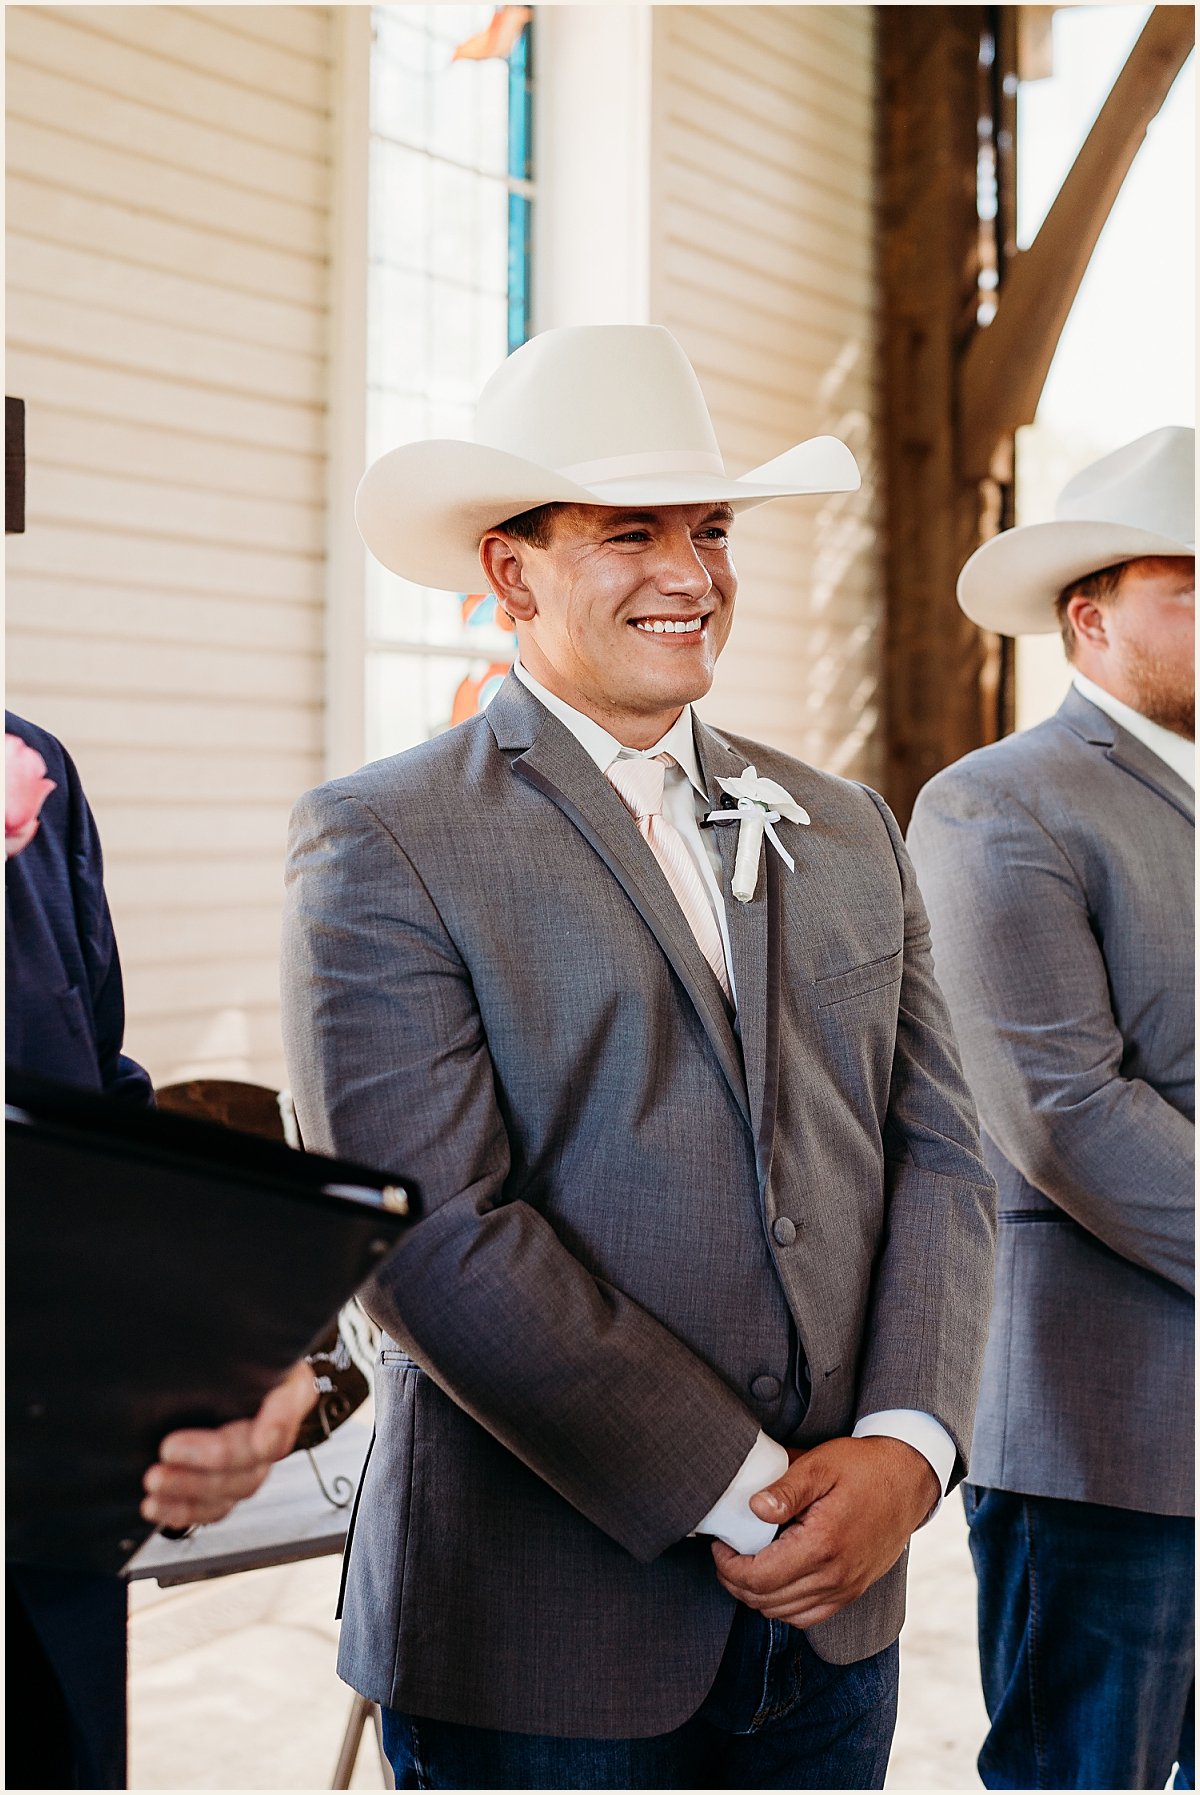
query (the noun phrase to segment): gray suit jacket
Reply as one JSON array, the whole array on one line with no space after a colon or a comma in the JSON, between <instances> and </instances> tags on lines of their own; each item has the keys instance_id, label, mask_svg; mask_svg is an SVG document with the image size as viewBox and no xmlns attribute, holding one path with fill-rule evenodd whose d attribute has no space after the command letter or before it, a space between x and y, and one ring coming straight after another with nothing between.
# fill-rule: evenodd
<instances>
[{"instance_id":1,"label":"gray suit jacket","mask_svg":"<svg viewBox=\"0 0 1200 1795\"><path fill-rule=\"evenodd\" d=\"M482 717L302 798L293 819L284 946L284 1038L305 1142L416 1177L426 1210L365 1299L387 1335L376 1393L377 1424L349 1553L340 1670L364 1694L422 1715L558 1736L635 1736L673 1729L700 1706L723 1652L734 1606L715 1581L708 1542L685 1537L727 1486L761 1428L802 1447L849 1431L859 1414L901 1405L932 1411L966 1451L992 1273L993 1197L941 997L930 973L925 919L896 827L880 801L860 788L698 725L695 739L708 790L751 761L804 802L812 828L781 825L797 858L791 874L769 853L752 903L728 898L736 829L719 830L739 1011L738 1026L657 864L617 795L570 732L511 676ZM812 1631L816 1649L840 1662L868 1655L895 1639L904 1614L902 1562L847 1611Z\"/></svg>"},{"instance_id":2,"label":"gray suit jacket","mask_svg":"<svg viewBox=\"0 0 1200 1795\"><path fill-rule=\"evenodd\" d=\"M1054 719L967 757L928 784L915 808L908 840L931 916L937 975L950 1004L1000 1196L995 1304L972 1452L972 1480L987 1486L1167 1514L1190 1514L1193 1500L1194 1033L1193 1012L1194 802L1192 790L1147 748L1072 689Z\"/></svg>"}]
</instances>

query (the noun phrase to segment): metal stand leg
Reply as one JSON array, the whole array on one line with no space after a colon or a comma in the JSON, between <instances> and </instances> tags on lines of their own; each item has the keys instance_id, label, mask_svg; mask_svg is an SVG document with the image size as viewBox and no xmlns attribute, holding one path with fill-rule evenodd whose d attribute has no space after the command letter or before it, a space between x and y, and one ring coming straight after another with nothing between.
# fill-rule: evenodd
<instances>
[{"instance_id":1,"label":"metal stand leg","mask_svg":"<svg viewBox=\"0 0 1200 1795\"><path fill-rule=\"evenodd\" d=\"M360 1747L363 1732L370 1719L373 1724L385 1788L394 1788L393 1773L384 1752L381 1715L378 1705L355 1692L334 1775L330 1788L336 1790L349 1789Z\"/></svg>"}]
</instances>

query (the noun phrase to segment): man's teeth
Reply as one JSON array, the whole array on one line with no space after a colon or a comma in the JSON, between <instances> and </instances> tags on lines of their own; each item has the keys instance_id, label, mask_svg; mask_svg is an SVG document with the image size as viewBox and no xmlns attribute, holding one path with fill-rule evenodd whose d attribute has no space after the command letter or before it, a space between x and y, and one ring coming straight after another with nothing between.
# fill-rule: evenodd
<instances>
[{"instance_id":1,"label":"man's teeth","mask_svg":"<svg viewBox=\"0 0 1200 1795\"><path fill-rule=\"evenodd\" d=\"M638 620L634 627L647 633L697 633L703 628L704 618L698 617L688 621L654 620Z\"/></svg>"}]
</instances>

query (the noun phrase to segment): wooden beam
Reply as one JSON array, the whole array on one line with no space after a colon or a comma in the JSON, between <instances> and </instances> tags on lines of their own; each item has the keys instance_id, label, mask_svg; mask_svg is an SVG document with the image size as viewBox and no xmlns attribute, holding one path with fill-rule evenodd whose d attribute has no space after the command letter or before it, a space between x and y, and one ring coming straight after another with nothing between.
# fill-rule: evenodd
<instances>
[{"instance_id":1,"label":"wooden beam","mask_svg":"<svg viewBox=\"0 0 1200 1795\"><path fill-rule=\"evenodd\" d=\"M1018 427L1032 423L1057 344L1097 241L1135 155L1195 42L1195 10L1184 6L1156 6L1143 29L1030 248L1019 255L1008 270L993 321L977 330L963 357L959 383L959 443L962 473L978 479L988 474L996 448Z\"/></svg>"},{"instance_id":2,"label":"wooden beam","mask_svg":"<svg viewBox=\"0 0 1200 1795\"><path fill-rule=\"evenodd\" d=\"M942 767L1011 728L1012 644L973 628L954 601L957 572L980 542L1012 523L1012 432L1033 416L1058 339L1106 216L1135 153L1192 45L1193 13L1184 7L1155 8L1030 250L1017 253L1013 226L1016 71L1020 56L1018 8L951 6L880 6L882 359L886 480L885 795L903 825L920 787ZM994 218L985 202L992 172L996 185Z\"/></svg>"},{"instance_id":3,"label":"wooden beam","mask_svg":"<svg viewBox=\"0 0 1200 1795\"><path fill-rule=\"evenodd\" d=\"M957 369L963 347L977 327L981 238L977 208L978 121L988 105L989 74L980 64L989 11L972 5L878 7L882 84L881 151L881 306L887 525L884 548L887 601L884 660L886 753L884 793L903 826L920 787L947 764L991 737L982 697L990 644L957 608L956 576L985 528L979 483L961 479L956 441Z\"/></svg>"}]
</instances>

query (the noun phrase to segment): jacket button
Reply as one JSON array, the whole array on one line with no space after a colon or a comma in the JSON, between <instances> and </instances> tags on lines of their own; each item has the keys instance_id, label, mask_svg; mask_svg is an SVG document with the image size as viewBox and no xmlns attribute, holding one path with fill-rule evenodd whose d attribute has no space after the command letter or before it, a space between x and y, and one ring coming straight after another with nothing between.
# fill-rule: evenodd
<instances>
[{"instance_id":1,"label":"jacket button","mask_svg":"<svg viewBox=\"0 0 1200 1795\"><path fill-rule=\"evenodd\" d=\"M762 1373L755 1376L750 1383L750 1389L753 1396L757 1399L764 1402L776 1399L780 1393L781 1387L779 1379L769 1373Z\"/></svg>"},{"instance_id":2,"label":"jacket button","mask_svg":"<svg viewBox=\"0 0 1200 1795\"><path fill-rule=\"evenodd\" d=\"M790 1246L795 1240L797 1231L794 1223L789 1218L781 1216L775 1220L772 1230L775 1241L782 1246Z\"/></svg>"}]
</instances>

